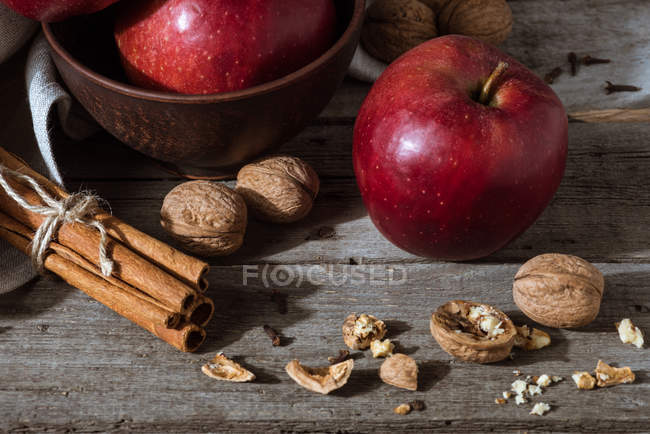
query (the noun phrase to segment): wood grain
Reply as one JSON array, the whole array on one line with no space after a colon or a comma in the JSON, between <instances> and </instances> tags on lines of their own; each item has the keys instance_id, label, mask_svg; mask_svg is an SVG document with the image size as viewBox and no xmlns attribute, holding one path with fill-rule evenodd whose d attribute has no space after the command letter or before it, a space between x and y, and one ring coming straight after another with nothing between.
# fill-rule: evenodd
<instances>
[{"instance_id":1,"label":"wood grain","mask_svg":"<svg viewBox=\"0 0 650 434\"><path fill-rule=\"evenodd\" d=\"M499 432L519 430L606 431L644 430L650 420L648 408L650 360L645 351L620 343L613 323L625 315L647 331L650 327L650 264L596 264L606 275L606 289L600 316L586 328L576 331L547 329L553 340L552 346L537 352L516 352L514 360L486 366L457 362L439 348L427 330L430 313L440 304L456 297L483 301L502 308L518 324L526 320L512 302L510 286L518 265L412 264L396 266L376 265L351 266L301 265L284 267L286 272L306 277L299 286L273 286L288 296L288 314L280 315L261 276L248 278L244 285L242 266L216 267L210 275L212 297L219 301L218 311L208 330L209 337L200 354L188 355L174 351L79 292L60 283L42 280L25 290L0 298L0 344L4 352L0 366L0 426L10 431L30 432L46 430L147 431L312 431L418 431L423 429L466 432L493 429ZM381 362L367 353L355 352L355 368L348 386L326 397L301 389L287 377L282 368L292 357L312 365L326 364L328 357L344 347L339 329L347 312L371 312L388 323L389 336L399 342L399 349L420 362L419 391L409 392L380 383L376 373ZM635 384L590 391L578 391L570 380L552 386L539 400L550 403L554 409L542 418L528 415L531 406L497 405L492 401L514 381L513 368L534 376L544 373L568 377L576 369L593 370L598 359L631 366L639 378ZM249 384L219 383L200 373L200 365L210 359L215 351L222 351L252 370L260 380ZM403 417L392 414L392 407L415 398L424 400L428 409ZM266 322L283 334L286 345L273 348L261 326Z\"/></svg>"},{"instance_id":2,"label":"wood grain","mask_svg":"<svg viewBox=\"0 0 650 434\"><path fill-rule=\"evenodd\" d=\"M567 174L552 204L524 235L506 248L481 262L469 264L437 263L410 255L384 241L367 217L354 180L350 155L354 118L371 85L347 79L321 117L281 150L308 160L322 177L323 189L309 218L291 226L270 226L251 221L243 249L233 257L212 261L209 295L216 301L216 315L208 327L208 339L200 354L186 355L173 350L80 292L60 282L44 279L0 298L0 432L427 432L647 432L650 425L650 359L645 350L620 343L612 323L628 316L650 335L650 192L647 187L650 172L649 123L623 123L616 109L631 108L645 113L649 106L650 2L633 0L512 0L515 26L503 49L542 76L557 65L566 69L553 86L569 112L585 112L599 123L571 123ZM538 352L517 352L514 360L484 367L455 361L440 349L428 332L429 314L440 304L456 297L496 304L518 323L526 321L511 300L512 277L521 263L536 254L550 251L576 254L594 262L607 276L601 315L586 328L572 331L548 329L554 344ZM56 132L57 156L71 188L94 188L110 202L114 213L144 231L170 242L158 224L158 211L165 193L182 181L104 133L75 143ZM334 394L322 397L297 387L282 369L294 357L309 365L320 365L343 348L339 325L350 311L372 313L387 321L393 339L420 363L420 386L417 392L404 391L381 383L376 374L380 362L366 353L355 353L355 369L348 385ZM550 403L553 410L544 417L528 416L530 406L496 405L492 401L514 381L513 368L528 374L570 375L575 369L592 370L598 359L632 367L638 376L635 384L579 392L569 380L553 386L538 400ZM31 148L33 144L22 74L26 50L0 67L1 120L0 141L18 151ZM200 366L221 350L256 373L258 382L247 384L219 383L200 373ZM568 75L567 52L611 58L613 63L580 68L577 77ZM391 413L394 406L414 399L424 399L428 409L403 417ZM604 80L643 86L641 93L604 95ZM284 334L286 346L272 347L261 327L265 322ZM272 288L287 295L288 314L280 314L271 299ZM318 235L322 226L335 229L329 237Z\"/></svg>"}]
</instances>

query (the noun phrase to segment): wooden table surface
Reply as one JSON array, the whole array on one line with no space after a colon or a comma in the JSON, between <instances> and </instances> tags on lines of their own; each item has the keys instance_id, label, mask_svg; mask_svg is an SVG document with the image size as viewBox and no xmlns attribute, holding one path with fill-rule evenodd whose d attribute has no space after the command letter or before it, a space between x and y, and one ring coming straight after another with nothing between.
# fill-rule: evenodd
<instances>
[{"instance_id":1,"label":"wooden table surface","mask_svg":"<svg viewBox=\"0 0 650 434\"><path fill-rule=\"evenodd\" d=\"M218 306L204 345L196 354L182 354L75 289L57 281L41 279L0 298L0 431L17 432L221 431L398 432L555 431L650 432L650 352L620 342L613 323L627 316L650 335L650 146L650 123L569 123L569 160L564 181L550 206L528 231L506 248L476 263L437 263L404 253L382 238L367 217L354 181L350 153L354 117L369 86L349 79L322 115L283 150L308 160L322 177L322 190L309 217L295 225L274 226L251 221L242 250L230 258L212 261L209 292ZM510 2L515 16L515 30L503 48L541 75L565 62L567 51L614 59L610 65L583 67L575 78L564 73L553 86L570 112L614 108L650 107L650 83L632 81L648 74L650 45L650 3L643 0L532 0ZM605 275L606 287L599 318L579 331L548 329L553 345L537 352L516 352L513 360L483 366L456 361L438 347L428 330L429 315L438 305L458 297L500 306L517 324L528 321L512 302L511 281L520 264L544 251L576 254L594 263ZM79 144L58 136L58 152L70 189L85 187L97 190L110 204L115 215L163 240L170 241L158 225L158 212L164 195L180 181L103 133ZM409 392L382 383L376 374L381 361L355 351L355 368L347 386L325 397L298 387L284 372L284 365L294 357L311 366L327 364L327 357L344 348L339 327L350 312L369 312L385 320L401 351L412 356L421 366L418 392ZM593 370L598 360L630 366L638 377L634 384L580 392L570 379L553 386L532 402L547 401L553 409L543 417L528 415L531 405L495 405L494 399L511 386L514 368L531 375L547 374L568 377L575 370ZM0 68L1 119L17 131L26 131L22 69L24 53ZM199 367L220 350L255 372L258 381L246 384L217 382L202 374ZM603 93L604 79L645 87L635 96ZM396 405L415 399L424 400L427 409L402 417L391 412ZM273 325L285 338L285 346L272 347L261 326ZM288 295L288 313L280 313L270 296L273 289ZM324 237L321 228L332 228L334 233Z\"/></svg>"}]
</instances>

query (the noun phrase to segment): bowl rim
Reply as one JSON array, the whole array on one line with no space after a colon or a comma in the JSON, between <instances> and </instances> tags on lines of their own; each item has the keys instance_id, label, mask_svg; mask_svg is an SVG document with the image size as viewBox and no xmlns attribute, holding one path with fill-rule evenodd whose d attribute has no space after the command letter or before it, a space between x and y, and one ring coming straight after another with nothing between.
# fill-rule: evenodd
<instances>
[{"instance_id":1,"label":"bowl rim","mask_svg":"<svg viewBox=\"0 0 650 434\"><path fill-rule=\"evenodd\" d=\"M53 34L50 23L43 22L42 27L45 37L53 51L80 74L96 84L109 90L131 97L159 102L194 104L201 104L241 100L253 96L266 94L285 87L319 69L330 62L347 44L356 30L361 26L365 13L365 0L354 0L355 4L350 22L341 36L328 50L316 59L299 69L280 78L244 89L234 91L200 95L186 94L149 90L112 79L98 73L85 66L67 51L58 41Z\"/></svg>"}]
</instances>

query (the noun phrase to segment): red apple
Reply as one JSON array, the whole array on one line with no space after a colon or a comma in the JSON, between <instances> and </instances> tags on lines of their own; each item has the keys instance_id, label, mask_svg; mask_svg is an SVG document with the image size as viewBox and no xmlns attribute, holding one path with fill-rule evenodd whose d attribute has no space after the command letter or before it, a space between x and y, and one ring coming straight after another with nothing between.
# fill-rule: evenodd
<instances>
[{"instance_id":1,"label":"red apple","mask_svg":"<svg viewBox=\"0 0 650 434\"><path fill-rule=\"evenodd\" d=\"M300 68L324 53L332 44L335 33L335 8L332 0L131 0L123 4L116 21L115 37L128 78L136 85L147 88L190 94L205 94L238 90L276 79Z\"/></svg>"},{"instance_id":2,"label":"red apple","mask_svg":"<svg viewBox=\"0 0 650 434\"><path fill-rule=\"evenodd\" d=\"M72 16L90 14L103 9L116 2L118 0L0 0L0 1L17 12L29 18L40 21L50 22L63 20Z\"/></svg>"},{"instance_id":3,"label":"red apple","mask_svg":"<svg viewBox=\"0 0 650 434\"><path fill-rule=\"evenodd\" d=\"M469 260L486 256L501 248L528 228L545 208L558 188L564 173L568 136L567 115L558 97L542 80L525 67L493 46L468 37L450 35L431 40L409 51L388 67L372 88L362 106L355 124L353 158L358 184L370 217L381 233L397 246L416 255L447 260Z\"/></svg>"}]
</instances>

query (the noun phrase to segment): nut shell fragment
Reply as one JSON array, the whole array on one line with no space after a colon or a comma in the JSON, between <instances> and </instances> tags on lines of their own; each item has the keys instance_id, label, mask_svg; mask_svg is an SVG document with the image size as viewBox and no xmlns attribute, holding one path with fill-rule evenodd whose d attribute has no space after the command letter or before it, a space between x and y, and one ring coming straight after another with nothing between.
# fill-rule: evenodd
<instances>
[{"instance_id":1,"label":"nut shell fragment","mask_svg":"<svg viewBox=\"0 0 650 434\"><path fill-rule=\"evenodd\" d=\"M418 378L418 369L417 364L414 359L404 354L398 353L390 357L383 362L380 368L379 373L380 378L386 383L398 387L414 391L417 390Z\"/></svg>"},{"instance_id":2,"label":"nut shell fragment","mask_svg":"<svg viewBox=\"0 0 650 434\"><path fill-rule=\"evenodd\" d=\"M609 365L601 360L599 360L595 371L598 387L607 387L621 384L634 382L635 376L630 367L615 368Z\"/></svg>"},{"instance_id":3,"label":"nut shell fragment","mask_svg":"<svg viewBox=\"0 0 650 434\"><path fill-rule=\"evenodd\" d=\"M359 315L351 314L345 320L342 327L343 338L346 345L353 350L367 349L373 340L381 339L385 336L387 329L384 322L371 315L363 314Z\"/></svg>"},{"instance_id":4,"label":"nut shell fragment","mask_svg":"<svg viewBox=\"0 0 650 434\"><path fill-rule=\"evenodd\" d=\"M485 304L459 300L455 300L440 306L432 316L430 322L431 333L443 350L455 357L462 360L479 363L490 363L499 361L508 357L512 349L514 343L516 332L515 326L507 315L493 307ZM498 319L501 323L500 328L504 331L490 337L485 331L481 329L479 320L469 313L479 307L490 316Z\"/></svg>"},{"instance_id":5,"label":"nut shell fragment","mask_svg":"<svg viewBox=\"0 0 650 434\"><path fill-rule=\"evenodd\" d=\"M222 354L217 354L212 360L212 361L202 366L202 372L208 376L219 380L235 382L248 382L252 381L256 378L254 374L241 366L241 365L229 359Z\"/></svg>"},{"instance_id":6,"label":"nut shell fragment","mask_svg":"<svg viewBox=\"0 0 650 434\"><path fill-rule=\"evenodd\" d=\"M604 289L604 277L598 269L585 260L575 256L560 254L544 254L533 258L521 266L515 277L513 285L513 297L515 302L525 315L537 322L550 327L563 328L572 328L584 326L592 321L598 314Z\"/></svg>"},{"instance_id":7,"label":"nut shell fragment","mask_svg":"<svg viewBox=\"0 0 650 434\"><path fill-rule=\"evenodd\" d=\"M311 391L323 394L327 394L334 390L338 389L346 384L353 369L355 360L351 359L330 366L324 367L313 368L301 365L299 361L294 359L286 365L285 369L288 375L300 386Z\"/></svg>"}]
</instances>

